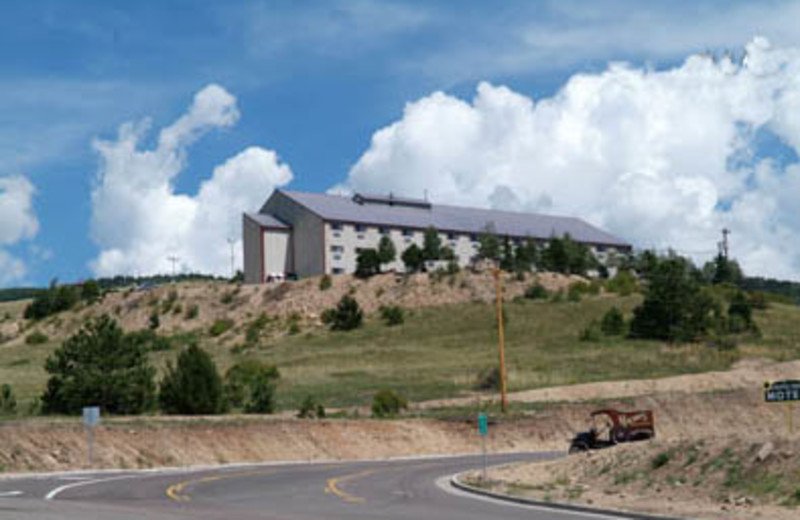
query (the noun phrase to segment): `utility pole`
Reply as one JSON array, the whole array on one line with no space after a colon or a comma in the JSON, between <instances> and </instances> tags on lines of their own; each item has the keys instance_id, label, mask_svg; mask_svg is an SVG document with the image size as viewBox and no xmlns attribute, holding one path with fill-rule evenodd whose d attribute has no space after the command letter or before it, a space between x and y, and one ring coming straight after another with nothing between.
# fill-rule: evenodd
<instances>
[{"instance_id":1,"label":"utility pole","mask_svg":"<svg viewBox=\"0 0 800 520\"><path fill-rule=\"evenodd\" d=\"M730 259L729 258L729 250L728 235L732 232L727 228L723 228L722 232L723 238L721 245L722 250L721 252L726 260Z\"/></svg>"},{"instance_id":2,"label":"utility pole","mask_svg":"<svg viewBox=\"0 0 800 520\"><path fill-rule=\"evenodd\" d=\"M173 255L167 257L168 261L172 262L172 275L173 281L174 281L176 274L176 263L181 259L177 256Z\"/></svg>"},{"instance_id":3,"label":"utility pole","mask_svg":"<svg viewBox=\"0 0 800 520\"><path fill-rule=\"evenodd\" d=\"M229 236L227 240L230 247L230 253L231 275L231 279L233 279L235 275L235 266L234 251L235 239L230 237Z\"/></svg>"},{"instance_id":4,"label":"utility pole","mask_svg":"<svg viewBox=\"0 0 800 520\"><path fill-rule=\"evenodd\" d=\"M501 273L500 269L496 267L494 273L496 292L496 307L499 347L499 369L501 392L501 409L503 413L507 413L507 393L506 376L504 352L504 329L502 303L502 286Z\"/></svg>"}]
</instances>

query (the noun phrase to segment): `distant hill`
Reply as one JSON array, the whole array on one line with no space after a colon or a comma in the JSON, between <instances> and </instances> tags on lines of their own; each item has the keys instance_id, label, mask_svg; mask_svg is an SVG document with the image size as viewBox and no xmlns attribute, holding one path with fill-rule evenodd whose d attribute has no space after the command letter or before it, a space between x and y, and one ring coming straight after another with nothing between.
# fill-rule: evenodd
<instances>
[{"instance_id":1,"label":"distant hill","mask_svg":"<svg viewBox=\"0 0 800 520\"><path fill-rule=\"evenodd\" d=\"M787 300L795 304L800 304L800 282L789 281L758 277L746 277L743 281L742 288L749 291L759 291L767 293L776 294L786 297Z\"/></svg>"},{"instance_id":2,"label":"distant hill","mask_svg":"<svg viewBox=\"0 0 800 520\"><path fill-rule=\"evenodd\" d=\"M45 290L42 288L16 288L0 289L0 302L6 302L15 301L33 298Z\"/></svg>"}]
</instances>

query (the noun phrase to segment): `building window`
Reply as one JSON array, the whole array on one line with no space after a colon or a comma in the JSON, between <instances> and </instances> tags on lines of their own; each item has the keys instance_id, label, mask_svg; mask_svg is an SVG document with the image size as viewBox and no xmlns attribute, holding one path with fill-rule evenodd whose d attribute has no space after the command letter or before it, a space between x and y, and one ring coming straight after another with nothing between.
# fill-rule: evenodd
<instances>
[{"instance_id":1,"label":"building window","mask_svg":"<svg viewBox=\"0 0 800 520\"><path fill-rule=\"evenodd\" d=\"M332 269L332 274L342 274L344 273L344 269L342 268L336 267Z\"/></svg>"},{"instance_id":2,"label":"building window","mask_svg":"<svg viewBox=\"0 0 800 520\"><path fill-rule=\"evenodd\" d=\"M598 245L595 247L597 252L605 252L606 248L604 245Z\"/></svg>"},{"instance_id":3,"label":"building window","mask_svg":"<svg viewBox=\"0 0 800 520\"><path fill-rule=\"evenodd\" d=\"M456 240L456 234L452 232L448 232L447 235L447 239L452 241Z\"/></svg>"},{"instance_id":4,"label":"building window","mask_svg":"<svg viewBox=\"0 0 800 520\"><path fill-rule=\"evenodd\" d=\"M343 227L341 222L331 222L331 224L330 225L332 230L337 231L341 231Z\"/></svg>"},{"instance_id":5,"label":"building window","mask_svg":"<svg viewBox=\"0 0 800 520\"><path fill-rule=\"evenodd\" d=\"M379 229L379 233L382 235L389 235L390 233L390 228L388 227L380 227Z\"/></svg>"},{"instance_id":6,"label":"building window","mask_svg":"<svg viewBox=\"0 0 800 520\"><path fill-rule=\"evenodd\" d=\"M404 237L412 237L413 235L413 230L409 229L404 229L403 232L402 231Z\"/></svg>"},{"instance_id":7,"label":"building window","mask_svg":"<svg viewBox=\"0 0 800 520\"><path fill-rule=\"evenodd\" d=\"M333 260L336 261L340 261L342 258L343 257L339 254L334 254L333 256Z\"/></svg>"},{"instance_id":8,"label":"building window","mask_svg":"<svg viewBox=\"0 0 800 520\"><path fill-rule=\"evenodd\" d=\"M365 232L366 230L366 226L362 224L356 224L355 227L355 231L361 233Z\"/></svg>"},{"instance_id":9,"label":"building window","mask_svg":"<svg viewBox=\"0 0 800 520\"><path fill-rule=\"evenodd\" d=\"M478 242L479 240L479 239L478 235L474 234L471 234L470 236L470 240L473 242Z\"/></svg>"},{"instance_id":10,"label":"building window","mask_svg":"<svg viewBox=\"0 0 800 520\"><path fill-rule=\"evenodd\" d=\"M331 245L330 250L334 253L341 253L344 251L344 247L340 245Z\"/></svg>"}]
</instances>

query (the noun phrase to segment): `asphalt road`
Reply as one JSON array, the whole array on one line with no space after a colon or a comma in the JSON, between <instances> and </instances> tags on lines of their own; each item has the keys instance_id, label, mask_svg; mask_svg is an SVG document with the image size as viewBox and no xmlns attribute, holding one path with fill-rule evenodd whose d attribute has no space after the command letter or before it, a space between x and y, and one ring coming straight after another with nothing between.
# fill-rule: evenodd
<instances>
[{"instance_id":1,"label":"asphalt road","mask_svg":"<svg viewBox=\"0 0 800 520\"><path fill-rule=\"evenodd\" d=\"M0 519L19 520L153 520L202 519L233 520L268 519L274 520L375 519L476 520L480 519L587 520L598 516L530 508L465 496L446 485L447 478L457 472L480 467L482 458L471 457L437 458L379 462L326 463L245 466L202 470L50 475L0 480ZM491 455L488 463L497 464L514 460L533 460L554 456L550 454Z\"/></svg>"}]
</instances>

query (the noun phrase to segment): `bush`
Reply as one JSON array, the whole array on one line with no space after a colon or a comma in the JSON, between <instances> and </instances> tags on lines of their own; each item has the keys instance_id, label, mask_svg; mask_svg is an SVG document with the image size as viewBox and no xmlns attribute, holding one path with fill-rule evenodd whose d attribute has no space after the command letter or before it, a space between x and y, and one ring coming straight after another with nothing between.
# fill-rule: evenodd
<instances>
[{"instance_id":1,"label":"bush","mask_svg":"<svg viewBox=\"0 0 800 520\"><path fill-rule=\"evenodd\" d=\"M549 294L546 288L540 284L536 283L536 284L529 286L525 291L524 296L525 298L534 300L541 299L548 299Z\"/></svg>"},{"instance_id":2,"label":"bush","mask_svg":"<svg viewBox=\"0 0 800 520\"><path fill-rule=\"evenodd\" d=\"M234 320L227 318L222 319L218 319L213 323L209 329L209 333L212 337L216 337L220 336L229 330L234 326Z\"/></svg>"},{"instance_id":3,"label":"bush","mask_svg":"<svg viewBox=\"0 0 800 520\"><path fill-rule=\"evenodd\" d=\"M572 284L569 288L567 292L567 297L568 301L573 302L580 302L582 297L583 291L580 284Z\"/></svg>"},{"instance_id":4,"label":"bush","mask_svg":"<svg viewBox=\"0 0 800 520\"><path fill-rule=\"evenodd\" d=\"M396 306L382 306L380 309L381 318L383 319L387 326L393 326L400 325L404 323L404 311L402 307Z\"/></svg>"},{"instance_id":5,"label":"bush","mask_svg":"<svg viewBox=\"0 0 800 520\"><path fill-rule=\"evenodd\" d=\"M250 397L245 406L245 413L270 414L274 412L274 403L275 385L272 378L268 375L263 373L258 375L251 385Z\"/></svg>"},{"instance_id":6,"label":"bush","mask_svg":"<svg viewBox=\"0 0 800 520\"><path fill-rule=\"evenodd\" d=\"M368 278L377 274L380 272L381 263L378 252L374 249L363 249L357 254L355 276L359 278Z\"/></svg>"},{"instance_id":7,"label":"bush","mask_svg":"<svg viewBox=\"0 0 800 520\"><path fill-rule=\"evenodd\" d=\"M168 363L166 375L161 383L159 397L161 408L166 414L182 414L186 415L213 414L221 413L224 409L223 392L222 382L214 362L207 352L199 348L196 344L193 344L179 354L176 366Z\"/></svg>"},{"instance_id":8,"label":"bush","mask_svg":"<svg viewBox=\"0 0 800 520\"><path fill-rule=\"evenodd\" d=\"M97 281L91 279L84 282L81 287L81 299L91 304L97 302L100 298L101 294L101 290L99 285Z\"/></svg>"},{"instance_id":9,"label":"bush","mask_svg":"<svg viewBox=\"0 0 800 520\"><path fill-rule=\"evenodd\" d=\"M320 278L319 285L319 290L321 291L325 291L331 288L332 284L332 280L330 275L326 274Z\"/></svg>"},{"instance_id":10,"label":"bush","mask_svg":"<svg viewBox=\"0 0 800 520\"><path fill-rule=\"evenodd\" d=\"M499 367L493 366L485 369L479 374L475 385L475 389L484 391L493 390L500 390L500 380L501 380Z\"/></svg>"},{"instance_id":11,"label":"bush","mask_svg":"<svg viewBox=\"0 0 800 520\"><path fill-rule=\"evenodd\" d=\"M579 337L580 341L589 342L595 342L600 341L601 337L601 331L600 326L597 321L593 321L582 330Z\"/></svg>"},{"instance_id":12,"label":"bush","mask_svg":"<svg viewBox=\"0 0 800 520\"><path fill-rule=\"evenodd\" d=\"M424 264L424 258L422 250L416 244L412 244L401 254L401 259L405 267L405 271L408 273L413 273L421 271Z\"/></svg>"},{"instance_id":13,"label":"bush","mask_svg":"<svg viewBox=\"0 0 800 520\"><path fill-rule=\"evenodd\" d=\"M602 318L600 327L603 333L610 336L622 335L624 333L625 325L624 316L618 307L613 307L607 311Z\"/></svg>"},{"instance_id":14,"label":"bush","mask_svg":"<svg viewBox=\"0 0 800 520\"><path fill-rule=\"evenodd\" d=\"M264 363L256 359L246 359L230 367L225 375L225 380L224 391L226 400L232 407L239 408L245 406L247 398L252 396L255 383L259 378L263 376L271 380L276 380L280 378L280 374L276 366Z\"/></svg>"},{"instance_id":15,"label":"bush","mask_svg":"<svg viewBox=\"0 0 800 520\"><path fill-rule=\"evenodd\" d=\"M361 326L363 322L363 313L357 301L349 295L344 295L333 312L323 317L330 320L328 324L331 330L344 331L352 330Z\"/></svg>"},{"instance_id":16,"label":"bush","mask_svg":"<svg viewBox=\"0 0 800 520\"><path fill-rule=\"evenodd\" d=\"M145 348L139 343L126 336L115 320L106 315L86 323L79 332L72 336L47 359L44 367L50 376L41 400L44 413L79 414L84 406L92 405L99 406L108 414L137 414L149 409L154 401L155 387L154 382L155 370L149 365Z\"/></svg>"},{"instance_id":17,"label":"bush","mask_svg":"<svg viewBox=\"0 0 800 520\"><path fill-rule=\"evenodd\" d=\"M153 352L166 351L172 349L172 343L167 337L160 336L151 330L148 329L126 334L126 340L133 342L140 348L144 349L147 352Z\"/></svg>"},{"instance_id":18,"label":"bush","mask_svg":"<svg viewBox=\"0 0 800 520\"><path fill-rule=\"evenodd\" d=\"M46 343L49 341L49 337L45 334L39 331L35 331L25 337L25 343L28 345L38 345Z\"/></svg>"},{"instance_id":19,"label":"bush","mask_svg":"<svg viewBox=\"0 0 800 520\"><path fill-rule=\"evenodd\" d=\"M752 314L752 309L750 301L744 292L739 291L733 296L728 309L728 315L731 325L731 332L742 332L753 327Z\"/></svg>"},{"instance_id":20,"label":"bush","mask_svg":"<svg viewBox=\"0 0 800 520\"><path fill-rule=\"evenodd\" d=\"M651 459L651 469L656 470L664 466L670 462L672 455L670 452L661 452Z\"/></svg>"},{"instance_id":21,"label":"bush","mask_svg":"<svg viewBox=\"0 0 800 520\"><path fill-rule=\"evenodd\" d=\"M3 384L0 387L0 414L5 415L12 415L16 413L17 409L17 403L12 387L8 384Z\"/></svg>"},{"instance_id":22,"label":"bush","mask_svg":"<svg viewBox=\"0 0 800 520\"><path fill-rule=\"evenodd\" d=\"M298 410L297 417L303 419L325 418L326 414L325 407L312 396L308 395L304 400Z\"/></svg>"},{"instance_id":23,"label":"bush","mask_svg":"<svg viewBox=\"0 0 800 520\"><path fill-rule=\"evenodd\" d=\"M150 314L149 319L149 325L150 330L155 330L159 328L160 324L160 318L157 309Z\"/></svg>"},{"instance_id":24,"label":"bush","mask_svg":"<svg viewBox=\"0 0 800 520\"><path fill-rule=\"evenodd\" d=\"M606 282L606 289L610 292L616 293L622 296L627 296L637 291L638 287L635 277L628 270L621 270L611 279Z\"/></svg>"},{"instance_id":25,"label":"bush","mask_svg":"<svg viewBox=\"0 0 800 520\"><path fill-rule=\"evenodd\" d=\"M769 307L769 303L767 297L765 293L760 291L756 291L749 294L749 299L751 308L759 310L765 310Z\"/></svg>"},{"instance_id":26,"label":"bush","mask_svg":"<svg viewBox=\"0 0 800 520\"><path fill-rule=\"evenodd\" d=\"M186 312L184 316L186 320L196 319L199 315L199 306L196 304L192 304L188 306L187 307Z\"/></svg>"},{"instance_id":27,"label":"bush","mask_svg":"<svg viewBox=\"0 0 800 520\"><path fill-rule=\"evenodd\" d=\"M407 409L408 405L406 399L392 390L386 389L378 391L374 396L372 406L372 415L377 418L392 417L398 415L402 410Z\"/></svg>"},{"instance_id":28,"label":"bush","mask_svg":"<svg viewBox=\"0 0 800 520\"><path fill-rule=\"evenodd\" d=\"M24 309L24 318L38 320L63 311L69 310L80 301L81 295L80 288L76 286L58 286L56 281L54 280L49 288L36 295L35 299Z\"/></svg>"}]
</instances>

